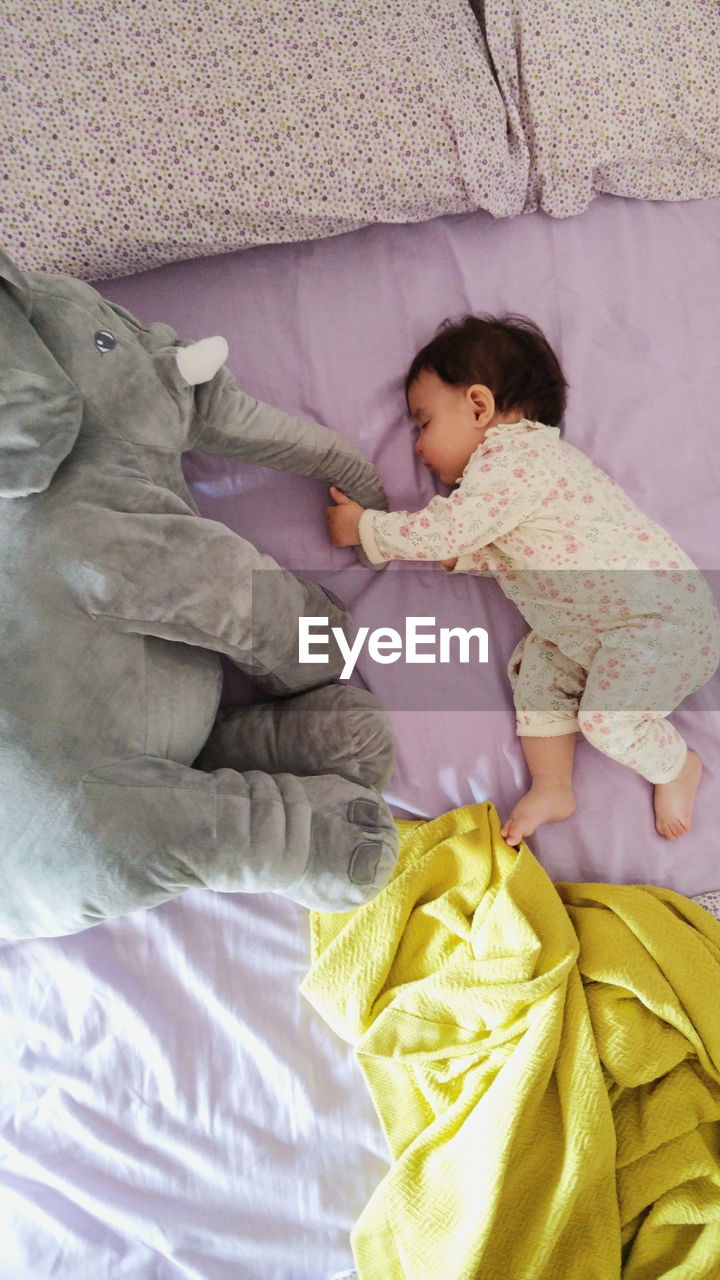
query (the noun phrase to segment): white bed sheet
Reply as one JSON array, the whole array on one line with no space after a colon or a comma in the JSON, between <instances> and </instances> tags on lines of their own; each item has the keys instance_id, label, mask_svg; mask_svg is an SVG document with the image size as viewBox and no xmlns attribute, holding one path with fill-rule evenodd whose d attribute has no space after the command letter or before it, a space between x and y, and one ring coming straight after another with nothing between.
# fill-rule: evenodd
<instances>
[{"instance_id":1,"label":"white bed sheet","mask_svg":"<svg viewBox=\"0 0 720 1280\"><path fill-rule=\"evenodd\" d=\"M192 891L159 910L140 912L67 939L0 944L3 1037L0 1221L0 1277L7 1280L327 1280L334 1270L351 1264L348 1229L387 1166L382 1136L348 1048L336 1041L296 990L308 966L307 912L274 895L248 897Z\"/></svg>"}]
</instances>

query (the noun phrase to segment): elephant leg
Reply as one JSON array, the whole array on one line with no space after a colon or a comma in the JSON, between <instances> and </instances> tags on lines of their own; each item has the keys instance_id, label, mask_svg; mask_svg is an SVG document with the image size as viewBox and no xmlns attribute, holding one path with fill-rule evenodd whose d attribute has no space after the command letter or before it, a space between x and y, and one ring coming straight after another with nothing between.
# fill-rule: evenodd
<instances>
[{"instance_id":1,"label":"elephant leg","mask_svg":"<svg viewBox=\"0 0 720 1280\"><path fill-rule=\"evenodd\" d=\"M196 763L196 767L210 771L223 767L245 772L250 769L258 769L270 774L289 773L300 776L334 774L381 792L389 780L394 764L393 736L387 715L373 695L352 685L335 684L306 692L287 699L262 703L221 712Z\"/></svg>"},{"instance_id":2,"label":"elephant leg","mask_svg":"<svg viewBox=\"0 0 720 1280\"><path fill-rule=\"evenodd\" d=\"M86 774L68 801L70 825L53 831L50 846L24 851L21 865L0 870L0 936L18 938L65 935L134 910L155 906L194 886L222 892L277 892L309 908L333 912L348 910L372 898L389 879L398 855L398 832L388 807L374 791L334 774L306 777L222 768L210 773L156 757L137 757Z\"/></svg>"}]
</instances>

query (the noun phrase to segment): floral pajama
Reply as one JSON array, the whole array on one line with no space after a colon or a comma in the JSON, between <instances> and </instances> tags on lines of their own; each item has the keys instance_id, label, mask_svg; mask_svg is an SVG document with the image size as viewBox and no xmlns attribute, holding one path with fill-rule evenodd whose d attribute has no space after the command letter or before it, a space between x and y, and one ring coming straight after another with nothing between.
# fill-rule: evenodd
<instances>
[{"instance_id":1,"label":"floral pajama","mask_svg":"<svg viewBox=\"0 0 720 1280\"><path fill-rule=\"evenodd\" d=\"M624 635L622 645L599 645L596 655L586 669L560 651L556 644L531 632L516 645L507 668L513 688L519 736L557 737L579 730L594 747L636 771L653 784L670 781L679 776L688 750L682 737L665 717L680 701L711 678L719 657L716 649L692 662L689 654L679 671L676 655L656 652L654 664L643 666L642 699L638 698L638 649L631 634Z\"/></svg>"}]
</instances>

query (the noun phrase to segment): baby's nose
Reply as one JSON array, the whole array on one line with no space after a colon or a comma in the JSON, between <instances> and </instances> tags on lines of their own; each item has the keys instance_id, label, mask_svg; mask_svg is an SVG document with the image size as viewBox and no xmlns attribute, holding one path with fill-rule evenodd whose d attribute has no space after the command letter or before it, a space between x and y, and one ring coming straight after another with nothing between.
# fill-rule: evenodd
<instances>
[{"instance_id":1,"label":"baby's nose","mask_svg":"<svg viewBox=\"0 0 720 1280\"><path fill-rule=\"evenodd\" d=\"M415 452L421 455L423 450L422 447L422 437L418 435L415 445Z\"/></svg>"}]
</instances>

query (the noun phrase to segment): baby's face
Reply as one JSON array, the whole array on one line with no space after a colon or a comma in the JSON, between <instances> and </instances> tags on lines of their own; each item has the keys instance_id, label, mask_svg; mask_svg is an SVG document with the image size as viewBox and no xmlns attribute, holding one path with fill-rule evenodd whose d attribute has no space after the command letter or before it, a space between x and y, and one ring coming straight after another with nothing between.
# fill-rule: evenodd
<instances>
[{"instance_id":1,"label":"baby's face","mask_svg":"<svg viewBox=\"0 0 720 1280\"><path fill-rule=\"evenodd\" d=\"M456 387L443 382L434 371L423 370L408 390L408 404L419 433L414 447L424 463L445 484L452 485L458 482L474 451L482 441L493 417L495 405L489 392L489 401L476 393L488 391L483 387Z\"/></svg>"}]
</instances>

